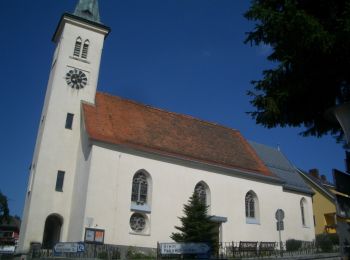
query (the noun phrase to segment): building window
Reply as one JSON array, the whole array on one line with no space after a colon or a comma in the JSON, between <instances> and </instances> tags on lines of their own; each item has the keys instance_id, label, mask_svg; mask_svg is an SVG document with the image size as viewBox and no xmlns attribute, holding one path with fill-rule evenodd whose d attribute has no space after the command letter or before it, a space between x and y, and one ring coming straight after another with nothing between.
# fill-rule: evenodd
<instances>
[{"instance_id":1,"label":"building window","mask_svg":"<svg viewBox=\"0 0 350 260\"><path fill-rule=\"evenodd\" d=\"M254 195L250 192L249 191L246 195L245 201L245 205L246 217L251 218L255 218L255 204Z\"/></svg>"},{"instance_id":2,"label":"building window","mask_svg":"<svg viewBox=\"0 0 350 260\"><path fill-rule=\"evenodd\" d=\"M133 213L130 219L130 226L132 230L133 231L139 233L144 232L146 228L146 219L145 215L138 213Z\"/></svg>"},{"instance_id":3,"label":"building window","mask_svg":"<svg viewBox=\"0 0 350 260\"><path fill-rule=\"evenodd\" d=\"M205 182L201 181L202 182L197 183L195 187L194 191L197 195L199 199L202 203L208 207L208 215L210 212L210 191L209 187Z\"/></svg>"},{"instance_id":4,"label":"building window","mask_svg":"<svg viewBox=\"0 0 350 260\"><path fill-rule=\"evenodd\" d=\"M83 46L82 53L81 57L84 59L87 59L88 53L89 43L90 45L89 40L85 40Z\"/></svg>"},{"instance_id":5,"label":"building window","mask_svg":"<svg viewBox=\"0 0 350 260\"><path fill-rule=\"evenodd\" d=\"M316 226L316 221L315 216L313 216L314 226Z\"/></svg>"},{"instance_id":6,"label":"building window","mask_svg":"<svg viewBox=\"0 0 350 260\"><path fill-rule=\"evenodd\" d=\"M198 197L201 202L201 204L202 202L205 206L207 202L206 193L206 188L203 183L198 183L195 187L195 193L196 193Z\"/></svg>"},{"instance_id":7,"label":"building window","mask_svg":"<svg viewBox=\"0 0 350 260\"><path fill-rule=\"evenodd\" d=\"M78 57L80 56L81 48L82 41L81 37L78 37L76 40L74 50L73 56Z\"/></svg>"},{"instance_id":8,"label":"building window","mask_svg":"<svg viewBox=\"0 0 350 260\"><path fill-rule=\"evenodd\" d=\"M148 187L148 183L146 174L143 172L139 172L134 175L132 186L132 192L131 201L136 203L137 204L143 205L143 204L147 203Z\"/></svg>"},{"instance_id":9,"label":"building window","mask_svg":"<svg viewBox=\"0 0 350 260\"><path fill-rule=\"evenodd\" d=\"M73 120L74 114L70 113L67 113L65 127L67 129L72 129Z\"/></svg>"},{"instance_id":10,"label":"building window","mask_svg":"<svg viewBox=\"0 0 350 260\"><path fill-rule=\"evenodd\" d=\"M245 212L247 223L252 224L257 224L259 223L259 219L258 218L259 214L258 207L259 209L258 200L256 194L252 191L250 191L246 194L245 199Z\"/></svg>"},{"instance_id":11,"label":"building window","mask_svg":"<svg viewBox=\"0 0 350 260\"><path fill-rule=\"evenodd\" d=\"M300 205L301 215L302 224L305 228L307 226L306 217L306 202L305 198L302 198L300 201Z\"/></svg>"},{"instance_id":12,"label":"building window","mask_svg":"<svg viewBox=\"0 0 350 260\"><path fill-rule=\"evenodd\" d=\"M63 187L64 179L65 172L63 171L59 171L57 172L56 185L55 190L61 192L63 191Z\"/></svg>"}]
</instances>

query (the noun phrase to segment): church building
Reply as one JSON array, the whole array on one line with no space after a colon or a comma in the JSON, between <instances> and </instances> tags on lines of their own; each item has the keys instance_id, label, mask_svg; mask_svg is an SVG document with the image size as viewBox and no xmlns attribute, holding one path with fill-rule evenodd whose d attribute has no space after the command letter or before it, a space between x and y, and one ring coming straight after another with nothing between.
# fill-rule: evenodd
<instances>
[{"instance_id":1,"label":"church building","mask_svg":"<svg viewBox=\"0 0 350 260\"><path fill-rule=\"evenodd\" d=\"M98 0L79 0L73 14L63 13L52 39L56 46L52 62L29 178L18 248L19 253L28 251L32 243L40 243L43 248L51 248L58 242L70 242L89 241L122 246L134 246L142 248L157 248L157 242L172 242L170 235L180 223L179 217L183 215L183 207L195 190L207 208L213 222L217 223L219 242L243 241L279 241L279 235L276 226L275 212L279 209L284 210L284 229L282 233L282 241L290 238L308 241L315 239L312 206L312 191L294 175L293 168L278 150L272 150L246 140L239 131L184 115L162 110L119 97L96 91L102 52L104 42L111 29L100 22Z\"/></svg>"}]
</instances>

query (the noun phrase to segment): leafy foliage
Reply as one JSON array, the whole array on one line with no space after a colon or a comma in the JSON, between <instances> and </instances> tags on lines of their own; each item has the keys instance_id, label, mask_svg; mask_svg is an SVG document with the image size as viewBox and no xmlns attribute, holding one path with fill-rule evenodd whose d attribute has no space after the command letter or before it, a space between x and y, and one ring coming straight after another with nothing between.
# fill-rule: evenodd
<instances>
[{"instance_id":1,"label":"leafy foliage","mask_svg":"<svg viewBox=\"0 0 350 260\"><path fill-rule=\"evenodd\" d=\"M251 98L251 102L256 110L248 113L255 119L257 123L269 128L280 126L305 126L306 130L300 134L305 136L312 135L319 137L327 133L341 135L341 129L338 123L329 121L325 116L325 112L336 104L350 100L350 0L253 0L250 8L245 14L246 18L255 22L255 28L247 34L245 42L257 45L264 44L271 47L271 53L267 58L275 64L275 68L264 70L262 80L252 81L255 90L247 91Z\"/></svg>"},{"instance_id":2,"label":"leafy foliage","mask_svg":"<svg viewBox=\"0 0 350 260\"><path fill-rule=\"evenodd\" d=\"M141 251L134 247L129 246L127 253L127 259L156 259L156 254L154 253L149 252L145 252Z\"/></svg>"},{"instance_id":3,"label":"leafy foliage","mask_svg":"<svg viewBox=\"0 0 350 260\"><path fill-rule=\"evenodd\" d=\"M213 246L214 251L218 242L217 239L217 224L211 221L207 213L208 207L201 202L196 192L195 191L190 198L187 204L184 205L184 216L179 218L181 220L182 226L175 226L175 228L181 232L177 233L172 233L171 237L174 241L179 242L204 242L209 243Z\"/></svg>"},{"instance_id":4,"label":"leafy foliage","mask_svg":"<svg viewBox=\"0 0 350 260\"><path fill-rule=\"evenodd\" d=\"M289 251L297 251L301 248L302 244L302 241L300 240L292 239L288 239L286 242L286 250Z\"/></svg>"},{"instance_id":5,"label":"leafy foliage","mask_svg":"<svg viewBox=\"0 0 350 260\"><path fill-rule=\"evenodd\" d=\"M9 219L9 210L8 206L7 197L0 192L0 222L3 222L4 220L8 221Z\"/></svg>"},{"instance_id":6,"label":"leafy foliage","mask_svg":"<svg viewBox=\"0 0 350 260\"><path fill-rule=\"evenodd\" d=\"M330 234L324 233L322 234L318 234L316 237L316 246L319 247L322 251L323 252L331 252L333 248L334 240L335 239L331 237Z\"/></svg>"}]
</instances>

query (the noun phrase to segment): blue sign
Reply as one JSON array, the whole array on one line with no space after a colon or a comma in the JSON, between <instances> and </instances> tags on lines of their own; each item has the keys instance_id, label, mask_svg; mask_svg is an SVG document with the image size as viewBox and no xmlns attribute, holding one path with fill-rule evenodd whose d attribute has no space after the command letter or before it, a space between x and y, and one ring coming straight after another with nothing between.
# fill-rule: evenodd
<instances>
[{"instance_id":1,"label":"blue sign","mask_svg":"<svg viewBox=\"0 0 350 260\"><path fill-rule=\"evenodd\" d=\"M205 255L210 251L210 247L208 244L204 243L160 243L160 252L162 255L183 254L190 254Z\"/></svg>"},{"instance_id":2,"label":"blue sign","mask_svg":"<svg viewBox=\"0 0 350 260\"><path fill-rule=\"evenodd\" d=\"M82 242L58 242L54 247L54 252L55 254L66 253L77 253L84 252L85 250L85 244Z\"/></svg>"}]
</instances>

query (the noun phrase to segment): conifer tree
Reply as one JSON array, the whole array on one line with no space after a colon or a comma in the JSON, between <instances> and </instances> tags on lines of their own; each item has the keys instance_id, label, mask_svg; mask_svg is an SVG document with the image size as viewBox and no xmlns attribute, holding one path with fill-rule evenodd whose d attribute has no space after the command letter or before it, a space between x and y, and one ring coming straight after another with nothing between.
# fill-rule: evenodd
<instances>
[{"instance_id":1,"label":"conifer tree","mask_svg":"<svg viewBox=\"0 0 350 260\"><path fill-rule=\"evenodd\" d=\"M8 221L9 217L9 210L8 206L7 197L0 192L0 223L4 221L4 220Z\"/></svg>"},{"instance_id":2,"label":"conifer tree","mask_svg":"<svg viewBox=\"0 0 350 260\"><path fill-rule=\"evenodd\" d=\"M174 227L181 232L176 233L172 233L171 237L174 241L179 242L183 242L187 243L192 242L201 242L210 244L212 246L212 250L215 252L217 247L218 241L217 242L218 235L217 224L211 221L207 213L208 208L199 198L195 191L190 198L187 204L184 205L184 216L179 218L183 226L176 226Z\"/></svg>"}]
</instances>

